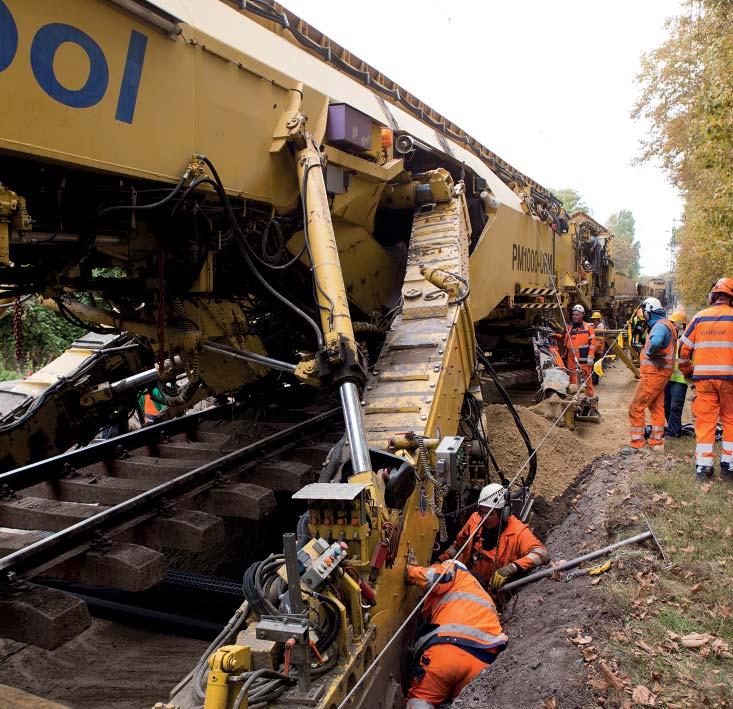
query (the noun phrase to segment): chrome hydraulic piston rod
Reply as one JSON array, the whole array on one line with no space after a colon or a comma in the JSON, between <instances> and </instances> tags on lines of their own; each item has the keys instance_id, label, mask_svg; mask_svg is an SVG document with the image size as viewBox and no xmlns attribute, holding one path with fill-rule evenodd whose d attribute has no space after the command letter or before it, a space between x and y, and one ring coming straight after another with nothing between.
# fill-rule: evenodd
<instances>
[{"instance_id":1,"label":"chrome hydraulic piston rod","mask_svg":"<svg viewBox=\"0 0 733 709\"><path fill-rule=\"evenodd\" d=\"M296 162L304 210L304 234L305 244L311 263L316 293L326 345L329 350L338 352L342 360L358 362L359 354L355 339L337 245L330 214L330 207L322 170L321 156L311 134L302 129L296 139L298 146ZM371 465L362 416L358 386L352 377L341 377L339 388L351 453L353 473L371 472Z\"/></svg>"}]
</instances>

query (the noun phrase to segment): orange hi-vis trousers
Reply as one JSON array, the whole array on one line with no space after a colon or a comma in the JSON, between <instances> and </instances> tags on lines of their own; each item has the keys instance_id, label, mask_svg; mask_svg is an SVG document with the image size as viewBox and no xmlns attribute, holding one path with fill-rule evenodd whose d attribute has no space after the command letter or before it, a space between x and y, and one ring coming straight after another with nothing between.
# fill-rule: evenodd
<instances>
[{"instance_id":1,"label":"orange hi-vis trousers","mask_svg":"<svg viewBox=\"0 0 733 709\"><path fill-rule=\"evenodd\" d=\"M723 425L723 435L721 455L721 462L733 463L733 380L710 380L699 380L695 382L696 396L693 402L693 412L695 416L696 452L696 465L705 466L714 466L714 450L716 426L719 418Z\"/></svg>"},{"instance_id":2,"label":"orange hi-vis trousers","mask_svg":"<svg viewBox=\"0 0 733 709\"><path fill-rule=\"evenodd\" d=\"M465 686L488 665L462 649L453 644L437 644L428 648L420 659L419 671L409 690L406 709L432 709L456 697Z\"/></svg>"},{"instance_id":3,"label":"orange hi-vis trousers","mask_svg":"<svg viewBox=\"0 0 733 709\"><path fill-rule=\"evenodd\" d=\"M581 365L582 381L578 383L577 369L570 367L568 371L571 384L581 384L584 380L586 383L586 394L589 398L594 396L594 387L591 374L592 374L592 366L585 365Z\"/></svg>"},{"instance_id":4,"label":"orange hi-vis trousers","mask_svg":"<svg viewBox=\"0 0 733 709\"><path fill-rule=\"evenodd\" d=\"M663 446L665 418L664 411L664 391L671 373L642 373L635 394L629 406L629 414L631 447L636 448L643 448L645 444L645 409L649 410L650 414L652 430L649 440L650 447Z\"/></svg>"}]
</instances>

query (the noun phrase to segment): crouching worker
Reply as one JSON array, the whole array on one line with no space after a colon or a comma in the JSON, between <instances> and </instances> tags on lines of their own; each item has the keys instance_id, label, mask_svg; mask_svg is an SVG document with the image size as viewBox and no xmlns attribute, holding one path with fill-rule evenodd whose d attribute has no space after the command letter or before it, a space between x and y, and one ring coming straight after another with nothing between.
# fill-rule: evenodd
<instances>
[{"instance_id":1,"label":"crouching worker","mask_svg":"<svg viewBox=\"0 0 733 709\"><path fill-rule=\"evenodd\" d=\"M491 483L483 488L478 498L478 511L473 513L456 538L455 542L438 558L442 561L451 558L461 549L468 538L479 528L472 540L458 557L487 590L496 591L512 578L522 576L549 561L548 551L528 526L512 514L506 488L496 483ZM482 522L491 509L489 516Z\"/></svg>"},{"instance_id":2,"label":"crouching worker","mask_svg":"<svg viewBox=\"0 0 733 709\"><path fill-rule=\"evenodd\" d=\"M498 614L492 600L462 563L452 560L423 567L413 564L414 558L409 558L406 570L406 583L426 590L431 589L421 610L427 623L417 638L415 646L415 671L407 697L406 709L432 709L456 697L465 685L495 660L496 656L507 646L508 638L502 631Z\"/></svg>"}]
</instances>

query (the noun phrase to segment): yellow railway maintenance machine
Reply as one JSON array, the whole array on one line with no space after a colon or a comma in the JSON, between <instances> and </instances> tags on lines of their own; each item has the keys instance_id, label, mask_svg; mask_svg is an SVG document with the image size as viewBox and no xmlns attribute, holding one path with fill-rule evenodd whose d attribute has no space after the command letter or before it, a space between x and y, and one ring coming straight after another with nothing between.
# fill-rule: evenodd
<instances>
[{"instance_id":1,"label":"yellow railway maintenance machine","mask_svg":"<svg viewBox=\"0 0 733 709\"><path fill-rule=\"evenodd\" d=\"M173 699L176 705L224 709L265 700L332 708L340 703L415 604L416 596L402 581L409 548L426 564L445 525L444 514L487 480L487 465L470 465L472 450L461 433L467 397L481 404L476 359L477 333L489 342L514 341L517 331L558 317L557 310L588 289L579 255L581 242L556 198L421 101L280 6L259 0L0 0L0 88L5 97L0 133L0 299L39 293L64 317L104 333L120 331L135 339L138 386L157 380L172 416L208 396L228 394L287 376L292 384L338 387L348 434L348 459L334 481L307 486L295 495L308 505L308 543L296 550L288 536L285 556L261 571L270 589L281 588L279 603L247 608L238 640L211 653L208 679L199 672ZM390 706L400 701L398 642L363 684L353 706ZM21 437L53 427L39 406L31 419L21 414L2 428L0 451L14 466L27 462L5 432ZM87 412L115 395L114 370L104 369L84 399ZM76 441L48 435L49 454ZM44 401L68 395L50 382ZM283 678L292 662L299 682Z\"/></svg>"}]
</instances>

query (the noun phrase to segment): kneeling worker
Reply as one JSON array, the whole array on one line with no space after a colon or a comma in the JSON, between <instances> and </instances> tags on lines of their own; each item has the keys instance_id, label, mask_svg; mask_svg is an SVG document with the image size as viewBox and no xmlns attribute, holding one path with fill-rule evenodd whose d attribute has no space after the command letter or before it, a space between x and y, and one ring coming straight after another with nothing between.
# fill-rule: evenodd
<instances>
[{"instance_id":1,"label":"kneeling worker","mask_svg":"<svg viewBox=\"0 0 733 709\"><path fill-rule=\"evenodd\" d=\"M479 496L477 512L473 513L456 538L455 542L439 557L441 561L452 558L476 529L481 527L459 557L486 589L497 590L514 576L523 575L537 567L549 562L548 550L537 538L529 527L511 513L506 488L496 483L491 483L483 488ZM484 518L490 509L490 514L482 524Z\"/></svg>"},{"instance_id":2,"label":"kneeling worker","mask_svg":"<svg viewBox=\"0 0 733 709\"><path fill-rule=\"evenodd\" d=\"M417 566L408 558L406 582L424 589L432 589L426 599L422 610L427 623L426 631L418 636L415 646L415 673L408 694L406 709L431 709L455 698L468 683L495 659L506 646L508 639L502 630L498 614L491 598L460 562L451 560L426 567Z\"/></svg>"}]
</instances>

